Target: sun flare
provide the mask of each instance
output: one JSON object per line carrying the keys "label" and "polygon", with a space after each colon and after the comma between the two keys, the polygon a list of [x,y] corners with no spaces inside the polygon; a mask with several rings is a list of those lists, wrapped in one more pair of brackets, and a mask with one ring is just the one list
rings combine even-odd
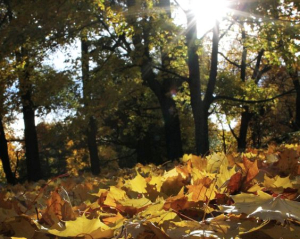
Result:
{"label": "sun flare", "polygon": [[227,0],[192,0],[191,2],[191,6],[194,13],[196,17],[197,21],[198,30],[198,34],[203,34],[214,26],[216,20],[220,20],[225,16],[228,11],[228,5],[229,5]]}
{"label": "sun flare", "polygon": [[196,18],[197,22],[197,26],[198,36],[200,37],[212,28],[217,20],[221,20],[229,11],[229,0],[183,0],[179,1],[176,2],[179,2],[183,9],[188,10],[192,10]]}

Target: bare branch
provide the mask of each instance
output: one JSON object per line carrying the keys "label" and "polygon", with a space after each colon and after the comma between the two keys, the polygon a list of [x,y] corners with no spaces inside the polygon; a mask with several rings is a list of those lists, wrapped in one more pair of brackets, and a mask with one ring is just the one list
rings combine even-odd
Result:
{"label": "bare branch", "polygon": [[218,55],[219,53],[222,57],[223,55],[223,58],[231,64],[239,68],[241,68],[241,65],[238,64],[232,61],[223,54],[224,53],[218,52]]}
{"label": "bare branch", "polygon": [[177,5],[177,7],[178,5],[180,9],[186,14],[187,14],[187,11],[179,4],[177,0],[174,0],[174,1]]}
{"label": "bare branch", "polygon": [[226,34],[234,24],[234,22],[232,22],[226,30],[219,38],[220,41]]}
{"label": "bare branch", "polygon": [[153,68],[154,68],[161,71],[172,75],[177,77],[183,81],[183,82],[187,82],[188,80],[188,78],[180,75],[172,71],[168,70],[164,68],[162,68],[158,66],[152,64]]}
{"label": "bare branch", "polygon": [[288,91],[281,94],[275,96],[271,98],[262,100],[248,100],[238,99],[233,97],[227,96],[215,96],[213,100],[215,101],[223,99],[238,102],[248,104],[256,104],[268,102],[281,97],[285,95],[292,94],[292,93],[296,93],[295,89],[292,89]]}

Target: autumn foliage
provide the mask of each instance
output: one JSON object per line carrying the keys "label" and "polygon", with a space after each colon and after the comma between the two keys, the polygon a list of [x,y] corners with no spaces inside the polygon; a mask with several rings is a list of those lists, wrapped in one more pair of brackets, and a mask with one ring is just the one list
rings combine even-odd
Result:
{"label": "autumn foliage", "polygon": [[300,185],[298,177],[300,173],[299,159],[300,145],[286,145],[278,148],[271,147],[267,150],[253,150],[243,154],[231,154],[215,153],[205,158],[192,155],[184,155],[180,162],[168,163],[158,166],[137,164],[133,169],[106,170],[98,177],[83,175],[75,177],[68,174],[61,175],[48,181],[40,181],[34,184],[27,183],[1,188],[0,197],[0,238],[116,238],[153,238],[158,239],[179,238],[298,238],[300,234],[300,212],[299,191]]}

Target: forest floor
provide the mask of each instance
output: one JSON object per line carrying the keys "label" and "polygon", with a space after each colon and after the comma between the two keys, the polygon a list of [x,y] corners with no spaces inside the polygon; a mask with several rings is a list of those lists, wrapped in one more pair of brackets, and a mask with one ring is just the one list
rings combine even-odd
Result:
{"label": "forest floor", "polygon": [[164,239],[195,238],[281,238],[293,239],[300,238],[300,145],[284,145],[277,147],[270,147],[265,150],[249,150],[244,154],[233,153],[228,155],[221,153],[215,153],[205,158],[190,155],[186,155],[178,162],[167,163],[159,166],[138,164],[132,169],[105,169],[98,178],[85,173],[77,177],[66,174],[49,180],[4,187],[0,188],[0,239],[15,238],[45,239],[56,238],[127,238]]}

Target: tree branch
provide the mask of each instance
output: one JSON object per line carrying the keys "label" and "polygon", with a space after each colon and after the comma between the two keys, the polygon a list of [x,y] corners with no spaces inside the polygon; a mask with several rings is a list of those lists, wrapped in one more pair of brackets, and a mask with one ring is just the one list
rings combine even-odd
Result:
{"label": "tree branch", "polygon": [[238,99],[233,97],[227,96],[215,96],[213,100],[215,101],[223,99],[238,102],[248,104],[256,104],[263,103],[267,102],[272,101],[275,99],[282,97],[282,96],[290,94],[295,93],[295,89],[292,89],[288,91],[281,94],[275,96],[271,98],[262,100],[248,100]]}
{"label": "tree branch", "polygon": [[168,70],[164,68],[162,68],[153,64],[152,63],[153,68],[154,68],[161,71],[172,75],[177,77],[183,81],[183,82],[187,82],[188,80],[188,78],[180,75],[172,71]]}
{"label": "tree branch", "polygon": [[218,52],[218,55],[219,53],[222,57],[223,55],[223,58],[229,62],[231,64],[239,68],[241,68],[241,65],[238,64],[232,61],[223,54],[224,53]]}
{"label": "tree branch", "polygon": [[177,5],[177,7],[178,5],[180,9],[186,14],[187,14],[187,11],[180,5],[182,4],[179,4],[177,0],[174,0],[174,1]]}
{"label": "tree branch", "polygon": [[257,84],[261,78],[263,74],[264,74],[272,69],[273,68],[269,65],[268,65],[263,68],[263,69],[259,71],[255,81],[256,83]]}
{"label": "tree branch", "polygon": [[238,137],[232,128],[228,119],[227,120],[227,115],[226,117],[227,123],[230,130],[235,139],[238,141],[239,138]]}
{"label": "tree branch", "polygon": [[221,40],[226,34],[234,24],[234,22],[232,22],[222,35],[219,37],[219,40]]}

